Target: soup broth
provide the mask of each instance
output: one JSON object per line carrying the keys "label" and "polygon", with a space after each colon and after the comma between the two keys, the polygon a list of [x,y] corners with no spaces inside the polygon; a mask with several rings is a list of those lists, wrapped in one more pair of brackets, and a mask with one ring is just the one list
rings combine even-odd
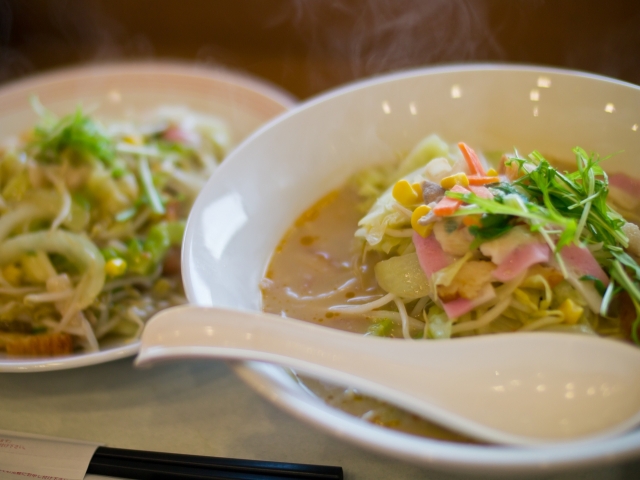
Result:
{"label": "soup broth", "polygon": [[365,333],[370,323],[365,317],[347,316],[327,310],[332,306],[384,294],[370,273],[373,259],[361,264],[353,236],[362,213],[357,207],[359,199],[354,187],[350,185],[328,195],[304,213],[297,221],[281,242],[273,256],[262,286],[264,311],[321,324],[327,326],[357,333]]}

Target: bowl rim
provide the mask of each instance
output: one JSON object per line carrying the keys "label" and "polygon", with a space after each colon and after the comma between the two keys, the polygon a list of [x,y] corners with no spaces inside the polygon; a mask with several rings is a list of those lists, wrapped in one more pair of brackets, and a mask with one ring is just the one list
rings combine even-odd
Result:
{"label": "bowl rim", "polygon": [[126,60],[115,60],[97,61],[86,63],[65,65],[42,71],[34,72],[0,83],[0,94],[5,95],[14,94],[23,90],[28,90],[35,86],[63,81],[69,81],[72,76],[75,81],[95,78],[99,78],[104,75],[126,74],[149,75],[158,74],[188,77],[207,78],[217,81],[224,81],[253,91],[263,95],[289,109],[298,104],[299,100],[290,92],[266,79],[263,79],[245,71],[232,69],[223,65],[198,63],[172,59]]}
{"label": "bowl rim", "polygon": [[[443,441],[397,432],[371,424],[327,405],[298,386],[297,391],[287,378],[292,379],[285,369],[276,366],[248,362],[233,364],[234,371],[251,387],[268,400],[300,419],[336,436],[367,447],[372,450],[421,465],[454,471],[492,473],[523,473],[560,471],[574,468],[608,464],[628,459],[640,455],[640,429],[618,437],[593,443],[576,442],[548,447],[522,448],[488,445],[470,445]],[[449,64],[408,69],[361,79],[311,97],[261,126],[236,147],[227,160],[231,160],[242,153],[246,146],[275,126],[321,103],[355,91],[390,82],[429,75],[462,72],[526,72],[544,75],[549,74],[583,78],[617,85],[640,91],[640,86],[624,81],[593,73],[569,69],[526,64],[492,63],[475,63]],[[194,304],[195,296],[191,277],[184,272],[183,279],[188,299]],[[185,260],[190,256],[193,245],[189,237],[185,237],[182,254],[183,266],[189,264]],[[185,231],[194,231],[191,215]],[[216,175],[222,174],[225,169],[224,163]],[[385,438],[383,442],[374,439],[381,436]]]}
{"label": "bowl rim", "polygon": [[495,72],[524,72],[559,75],[584,78],[610,83],[640,91],[640,85],[599,74],[586,71],[557,67],[543,66],[537,66],[533,64],[496,62],[471,62],[467,63],[450,63],[439,65],[404,69],[352,81],[329,90],[321,92],[306,99],[301,100],[297,105],[267,122],[253,132],[235,147],[233,154],[240,150],[255,137],[261,135],[263,131],[270,129],[274,125],[283,121],[324,101],[344,95],[348,93],[375,85],[387,83],[395,80],[415,78],[423,76],[443,73],[488,71]]}

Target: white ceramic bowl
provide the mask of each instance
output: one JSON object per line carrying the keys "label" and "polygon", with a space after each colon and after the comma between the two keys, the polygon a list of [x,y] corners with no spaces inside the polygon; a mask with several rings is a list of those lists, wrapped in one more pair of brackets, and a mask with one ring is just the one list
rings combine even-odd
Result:
{"label": "white ceramic bowl", "polygon": [[[183,254],[183,275],[188,296],[192,303],[258,310],[262,307],[259,286],[273,250],[294,220],[320,197],[343,183],[350,175],[364,167],[393,159],[396,152],[407,151],[428,133],[436,132],[451,143],[463,140],[480,150],[517,149],[526,153],[534,148],[557,158],[567,158],[575,145],[604,154],[618,153],[605,164],[610,171],[623,170],[632,175],[640,176],[640,131],[640,88],[619,81],[582,73],[533,67],[490,65],[464,65],[408,71],[356,83],[311,100],[264,126],[236,149],[209,182],[198,199],[188,223]],[[455,444],[413,436],[378,427],[331,408],[307,392],[281,368],[260,364],[247,364],[237,368],[240,375],[265,396],[297,416],[340,436],[377,451],[435,467],[480,472],[549,470],[581,465],[618,461],[640,453],[640,430],[600,443],[529,449]]]}
{"label": "white ceramic bowl", "polygon": [[[36,94],[44,106],[58,115],[70,113],[79,105],[92,110],[94,115],[102,119],[122,120],[145,114],[163,105],[186,106],[193,110],[218,116],[228,123],[234,144],[238,143],[265,122],[294,105],[294,98],[272,85],[244,74],[231,71],[170,62],[147,62],[92,65],[65,69],[28,78],[5,85],[0,88],[0,137],[5,138],[32,128],[38,119],[30,105],[29,97]],[[133,355],[138,351],[140,341],[111,344],[99,352],[60,357],[30,359],[0,355],[0,372],[49,371],[91,365]]]}

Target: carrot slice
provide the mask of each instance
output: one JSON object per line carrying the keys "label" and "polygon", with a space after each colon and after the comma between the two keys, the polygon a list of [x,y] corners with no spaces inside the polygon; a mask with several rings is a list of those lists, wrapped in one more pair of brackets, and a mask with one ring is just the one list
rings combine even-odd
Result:
{"label": "carrot slice", "polygon": [[459,141],[458,146],[462,153],[466,161],[470,171],[471,175],[476,175],[487,176],[483,166],[474,150],[465,143]]}
{"label": "carrot slice", "polygon": [[[451,198],[446,196],[440,200],[433,209],[434,215],[439,216],[447,216],[452,214],[456,212],[463,202],[462,200]],[[459,185],[455,185],[450,191],[458,193],[470,193],[469,190]]]}
{"label": "carrot slice", "polygon": [[456,212],[463,202],[460,200],[447,197],[443,197],[436,205],[433,210],[435,216],[448,216]]}
{"label": "carrot slice", "polygon": [[468,175],[469,185],[477,186],[484,185],[501,182],[499,176],[486,176],[473,175],[469,176]]}
{"label": "carrot slice", "polygon": [[462,218],[462,223],[466,226],[478,226],[478,227],[482,226],[481,219],[481,215],[467,215]]}

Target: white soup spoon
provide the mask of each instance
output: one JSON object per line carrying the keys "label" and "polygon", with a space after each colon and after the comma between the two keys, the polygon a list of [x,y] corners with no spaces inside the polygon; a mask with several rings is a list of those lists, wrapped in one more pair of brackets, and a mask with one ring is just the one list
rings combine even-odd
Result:
{"label": "white soup spoon", "polygon": [[269,314],[208,307],[180,306],[159,312],[146,326],[136,364],[144,366],[163,360],[194,357],[260,361],[281,365],[315,378],[350,387],[394,404],[448,428],[478,439],[496,443],[519,445],[539,445],[572,441],[591,441],[622,433],[640,423],[640,349],[621,342],[577,334],[543,333],[503,334],[435,341],[411,341],[363,336]]}

